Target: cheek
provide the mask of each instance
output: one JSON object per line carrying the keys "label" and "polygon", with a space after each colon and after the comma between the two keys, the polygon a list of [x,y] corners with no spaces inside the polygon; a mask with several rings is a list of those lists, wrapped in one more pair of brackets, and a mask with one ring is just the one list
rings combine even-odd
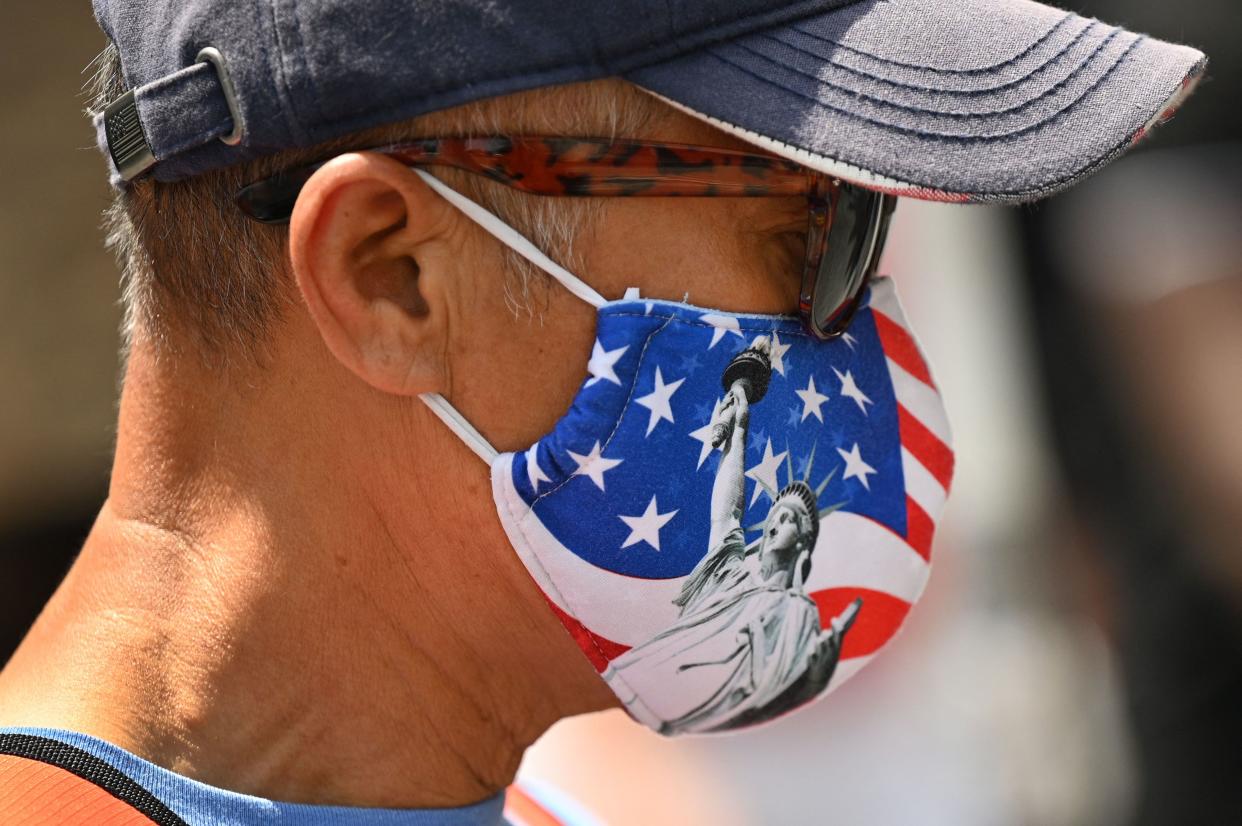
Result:
{"label": "cheek", "polygon": [[454,336],[456,348],[452,361],[453,403],[500,451],[523,450],[549,431],[568,409],[586,374],[586,368],[595,338],[596,311],[554,283],[545,287],[542,274],[533,275],[530,299],[533,313],[520,310],[516,313],[504,303],[504,271],[492,273],[490,290],[481,290],[477,301],[463,311],[459,324],[463,334]]}
{"label": "cheek", "polygon": [[625,198],[611,200],[588,244],[580,246],[585,261],[584,278],[608,297],[619,297],[627,287],[638,286],[644,296],[680,301],[688,296],[690,303],[735,312],[786,313],[796,310],[797,289],[781,264],[773,265],[772,247],[754,227],[771,219],[763,211],[777,209],[773,202],[782,199],[706,198]]}

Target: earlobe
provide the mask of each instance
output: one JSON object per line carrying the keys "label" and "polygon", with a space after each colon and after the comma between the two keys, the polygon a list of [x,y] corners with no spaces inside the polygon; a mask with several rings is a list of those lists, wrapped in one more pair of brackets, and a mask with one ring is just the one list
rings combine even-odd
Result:
{"label": "earlobe", "polygon": [[328,348],[339,361],[371,385],[386,392],[404,395],[441,391],[446,373],[442,355],[446,352],[447,318],[444,290],[454,279],[444,270],[456,258],[444,249],[451,241],[449,230],[456,211],[407,167],[387,157],[365,152],[342,155],[317,170],[300,193],[290,221],[290,253],[295,276],[307,308]]}

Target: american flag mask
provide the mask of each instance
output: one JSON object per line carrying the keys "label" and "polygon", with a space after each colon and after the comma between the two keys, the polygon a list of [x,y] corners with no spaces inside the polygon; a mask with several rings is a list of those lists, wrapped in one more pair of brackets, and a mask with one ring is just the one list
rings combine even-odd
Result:
{"label": "american flag mask", "polygon": [[598,308],[596,336],[586,378],[570,409],[551,432],[523,452],[499,454],[439,395],[423,400],[491,466],[494,499],[508,538],[559,619],[635,719],[664,734],[728,731],[767,721],[823,695],[855,674],[895,635],[924,589],[929,574],[933,531],[950,486],[954,458],[943,404],[888,278],[875,279],[845,336],[825,343],[809,335],[795,317],[729,313],[641,297],[633,289],[621,300],[607,301],[487,211],[424,173],[425,180],[480,225]]}

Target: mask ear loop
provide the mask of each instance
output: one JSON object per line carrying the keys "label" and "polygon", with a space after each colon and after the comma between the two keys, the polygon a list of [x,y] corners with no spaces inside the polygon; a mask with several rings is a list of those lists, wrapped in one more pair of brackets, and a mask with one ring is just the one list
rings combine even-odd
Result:
{"label": "mask ear loop", "polygon": [[422,169],[413,170],[434,190],[494,237],[560,282],[569,292],[597,309],[607,303],[606,299],[589,285],[552,260],[527,239],[490,211],[449,187]]}
{"label": "mask ear loop", "polygon": [[423,393],[418,396],[444,424],[451,430],[481,459],[490,467],[499,454],[483,435],[460,414],[444,397],[437,393]]}
{"label": "mask ear loop", "polygon": [[[561,283],[570,293],[596,308],[608,303],[606,299],[586,283],[553,261],[528,240],[490,211],[449,187],[422,169],[413,170],[434,190],[486,231]],[[499,453],[476,428],[472,425],[442,396],[436,393],[423,393],[420,398],[442,422],[490,467]]]}

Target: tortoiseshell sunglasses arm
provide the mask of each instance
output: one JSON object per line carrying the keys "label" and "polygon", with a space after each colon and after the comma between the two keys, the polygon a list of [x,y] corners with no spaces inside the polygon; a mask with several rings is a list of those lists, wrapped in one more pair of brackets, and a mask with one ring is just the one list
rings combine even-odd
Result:
{"label": "tortoiseshell sunglasses arm", "polygon": [[[562,196],[762,197],[812,195],[817,176],[795,162],[780,158],[731,150],[665,143],[545,137],[483,137],[479,138],[431,138],[370,149],[412,166],[449,166],[485,176],[506,185],[532,194]],[[242,188],[235,199],[240,207],[250,218],[267,223],[287,222],[301,187],[322,163],[290,169]]]}

